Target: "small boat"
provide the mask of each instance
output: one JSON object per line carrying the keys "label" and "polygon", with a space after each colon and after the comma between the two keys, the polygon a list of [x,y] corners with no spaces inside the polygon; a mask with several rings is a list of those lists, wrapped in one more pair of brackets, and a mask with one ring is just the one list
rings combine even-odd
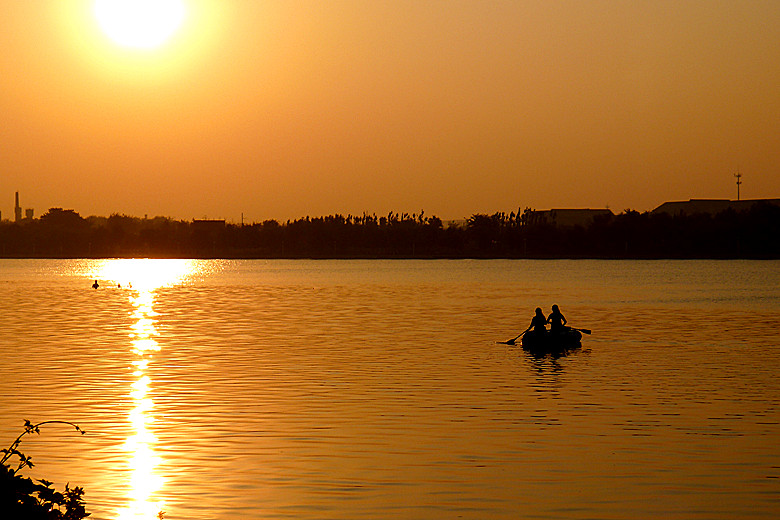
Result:
{"label": "small boat", "polygon": [[524,334],[521,341],[523,349],[533,352],[544,353],[561,353],[573,349],[581,347],[580,341],[583,336],[579,330],[571,328],[567,328],[560,332],[545,331],[541,333],[530,331]]}

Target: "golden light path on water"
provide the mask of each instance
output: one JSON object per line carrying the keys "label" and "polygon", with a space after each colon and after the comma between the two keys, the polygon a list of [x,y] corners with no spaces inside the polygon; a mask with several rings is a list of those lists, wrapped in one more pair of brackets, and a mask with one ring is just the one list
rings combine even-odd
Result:
{"label": "golden light path on water", "polygon": [[117,512],[117,520],[157,519],[165,509],[165,504],[157,495],[166,481],[157,471],[162,459],[155,453],[156,438],[150,427],[155,422],[154,405],[150,390],[152,381],[148,374],[149,365],[153,362],[155,353],[162,349],[156,338],[154,302],[156,290],[179,283],[196,270],[195,262],[185,260],[129,259],[107,260],[95,276],[104,284],[109,284],[128,290],[130,302],[133,308],[130,345],[136,358],[132,363],[134,380],[128,391],[134,405],[128,417],[133,433],[127,439],[124,446],[129,455],[128,462],[130,473],[128,505]]}

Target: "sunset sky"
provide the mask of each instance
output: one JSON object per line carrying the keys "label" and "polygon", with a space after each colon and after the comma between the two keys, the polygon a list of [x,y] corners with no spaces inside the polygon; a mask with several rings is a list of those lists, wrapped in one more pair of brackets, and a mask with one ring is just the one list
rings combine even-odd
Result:
{"label": "sunset sky", "polygon": [[73,208],[83,216],[119,214],[219,219],[255,221],[341,213],[424,212],[456,220],[480,212],[576,207],[649,210],[665,201],[695,198],[736,198],[735,172],[743,173],[742,198],[780,198],[780,2],[775,0],[688,1],[296,0],[183,0],[186,12],[178,30],[158,48],[122,48],[100,29],[92,0],[0,0],[0,210],[4,219],[13,217],[14,192],[39,216],[50,207]]}

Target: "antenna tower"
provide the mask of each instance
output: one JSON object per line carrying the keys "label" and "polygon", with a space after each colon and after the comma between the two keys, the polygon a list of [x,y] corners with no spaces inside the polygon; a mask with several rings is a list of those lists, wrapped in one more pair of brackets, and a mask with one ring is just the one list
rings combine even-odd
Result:
{"label": "antenna tower", "polygon": [[737,201],[741,200],[740,199],[740,186],[742,183],[741,179],[742,175],[742,174],[738,172],[738,173],[733,176],[738,180],[736,180],[737,190]]}

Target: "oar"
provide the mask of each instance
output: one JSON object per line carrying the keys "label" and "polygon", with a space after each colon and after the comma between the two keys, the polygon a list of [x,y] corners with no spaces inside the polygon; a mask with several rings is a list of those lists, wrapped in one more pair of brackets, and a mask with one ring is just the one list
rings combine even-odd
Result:
{"label": "oar", "polygon": [[572,327],[573,330],[576,330],[588,335],[590,335],[592,331],[590,330],[592,329],[588,329],[574,328]]}
{"label": "oar", "polygon": [[527,329],[517,336],[516,337],[506,341],[498,341],[495,343],[500,344],[514,345],[516,344],[516,340],[525,334],[531,328]]}

